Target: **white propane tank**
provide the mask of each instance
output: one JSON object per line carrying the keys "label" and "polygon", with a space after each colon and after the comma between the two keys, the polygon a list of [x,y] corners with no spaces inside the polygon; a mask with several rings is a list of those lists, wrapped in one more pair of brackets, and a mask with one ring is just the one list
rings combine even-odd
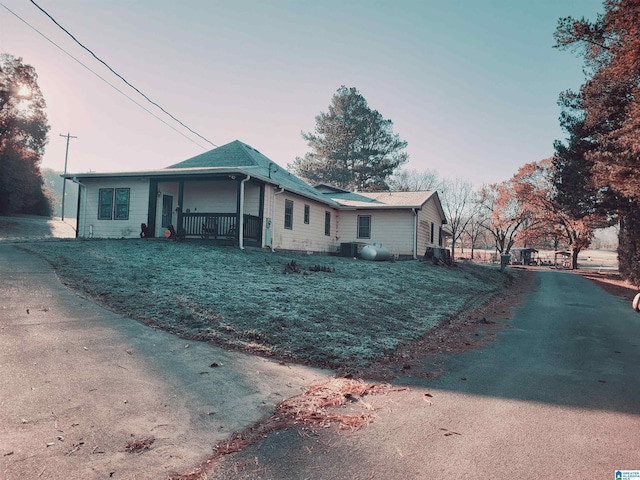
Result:
{"label": "white propane tank", "polygon": [[360,255],[362,259],[373,261],[385,261],[391,259],[391,254],[387,248],[379,245],[365,245],[361,250]]}

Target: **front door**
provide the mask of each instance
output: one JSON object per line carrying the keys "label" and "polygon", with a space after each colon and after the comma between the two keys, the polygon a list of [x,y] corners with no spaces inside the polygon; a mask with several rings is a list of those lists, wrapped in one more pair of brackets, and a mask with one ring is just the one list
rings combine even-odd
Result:
{"label": "front door", "polygon": [[162,222],[161,224],[162,228],[165,228],[172,224],[173,200],[173,196],[169,195],[163,195],[162,200]]}

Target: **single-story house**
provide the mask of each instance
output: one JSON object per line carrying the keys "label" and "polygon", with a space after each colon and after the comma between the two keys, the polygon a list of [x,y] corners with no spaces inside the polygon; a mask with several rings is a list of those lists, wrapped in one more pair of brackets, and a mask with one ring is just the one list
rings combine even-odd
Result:
{"label": "single-story house", "polygon": [[446,219],[437,192],[394,192],[354,193],[326,185],[314,187],[282,168],[252,147],[237,140],[184,161],[159,170],[109,173],[66,173],[64,178],[79,184],[77,226],[77,238],[133,238],[142,235],[142,223],[146,236],[164,236],[169,226],[186,239],[194,239],[220,244],[313,252],[336,253],[343,243],[378,243],[388,248],[393,255],[417,257],[425,253],[426,247],[442,246]]}

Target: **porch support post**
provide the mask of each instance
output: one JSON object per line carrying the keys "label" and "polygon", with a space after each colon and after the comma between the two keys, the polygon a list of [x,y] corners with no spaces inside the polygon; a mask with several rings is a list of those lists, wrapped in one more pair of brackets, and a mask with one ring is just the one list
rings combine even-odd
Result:
{"label": "porch support post", "polygon": [[248,174],[245,179],[241,180],[239,185],[240,187],[240,198],[239,209],[242,222],[238,225],[241,227],[237,229],[239,234],[239,245],[240,249],[244,249],[244,207],[245,187],[245,183],[249,181],[251,177]]}
{"label": "porch support post", "polygon": [[184,186],[184,181],[182,178],[178,183],[178,195],[177,218],[177,225],[176,232],[183,230],[183,208]]}
{"label": "porch support post", "polygon": [[258,241],[261,247],[264,247],[263,240],[264,216],[265,192],[265,184],[261,182],[260,186],[259,201],[259,211],[260,223],[259,236]]}
{"label": "porch support post", "polygon": [[155,221],[157,209],[157,191],[158,181],[154,179],[150,179],[149,188],[149,202],[148,211],[147,226],[149,231],[154,233],[155,237]]}
{"label": "porch support post", "polygon": [[235,242],[235,244],[241,247],[239,239],[240,238],[240,234],[243,223],[243,214],[241,210],[243,208],[242,199],[242,195],[243,193],[241,188],[242,184],[242,180],[238,178],[237,182],[237,191],[236,214]]}
{"label": "porch support post", "polygon": [[413,230],[413,259],[417,259],[418,234],[418,213],[416,208],[412,209],[414,215]]}

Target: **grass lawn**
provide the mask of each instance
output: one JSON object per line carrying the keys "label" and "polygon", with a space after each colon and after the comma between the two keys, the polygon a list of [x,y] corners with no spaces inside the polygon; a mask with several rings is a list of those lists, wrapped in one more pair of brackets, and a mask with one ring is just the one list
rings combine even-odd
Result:
{"label": "grass lawn", "polygon": [[[111,310],[185,337],[207,341],[223,346],[275,357],[287,361],[331,368],[362,367],[403,344],[421,337],[433,327],[502,289],[510,277],[493,267],[464,264],[454,267],[435,266],[431,263],[417,261],[373,262],[328,256],[250,250],[153,239],[141,240],[78,240],[26,243],[21,247],[42,256],[52,265],[64,283]],[[300,273],[284,273],[286,265],[293,260],[300,268]],[[323,267],[322,271],[310,271],[314,266]]]}

